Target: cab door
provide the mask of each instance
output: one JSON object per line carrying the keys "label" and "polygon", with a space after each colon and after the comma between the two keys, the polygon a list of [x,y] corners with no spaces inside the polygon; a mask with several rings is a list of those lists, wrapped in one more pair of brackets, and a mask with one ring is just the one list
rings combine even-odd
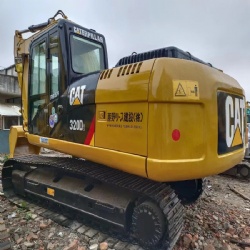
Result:
{"label": "cab door", "polygon": [[60,52],[60,41],[58,31],[58,26],[50,30],[44,35],[42,36],[31,45],[30,73],[29,96],[29,131],[30,133],[46,137],[60,138],[62,131],[62,117],[65,116],[65,105],[62,104],[64,99],[60,96],[66,91],[65,78],[61,76],[61,74],[65,75],[64,65],[62,61],[62,56]]}
{"label": "cab door", "polygon": [[29,92],[28,96],[29,100],[29,133],[42,136],[48,136],[49,132],[48,119],[48,111],[47,107],[49,102],[48,91],[47,65],[47,51],[48,34],[45,34],[31,44],[30,51],[30,69],[29,86],[28,90]]}

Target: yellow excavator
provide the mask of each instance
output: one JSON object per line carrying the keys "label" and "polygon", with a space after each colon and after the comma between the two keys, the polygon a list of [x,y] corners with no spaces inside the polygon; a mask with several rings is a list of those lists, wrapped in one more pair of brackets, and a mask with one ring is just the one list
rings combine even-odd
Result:
{"label": "yellow excavator", "polygon": [[[175,47],[169,47],[131,55],[120,59],[115,67],[109,69],[105,37],[94,30],[85,28],[69,20],[61,10],[45,23],[30,26],[27,30],[16,31],[14,41],[15,64],[22,95],[22,108],[23,126],[13,126],[10,131],[10,159],[5,162],[2,172],[2,184],[5,195],[9,197],[16,195],[45,200],[88,216],[123,231],[138,242],[146,249],[172,249],[181,232],[183,221],[183,203],[193,203],[203,191],[203,177],[223,172],[241,162],[244,155],[246,140],[245,96],[243,90],[237,81],[211,65]],[[73,157],[46,157],[39,155],[41,147],[68,154]],[[22,35],[27,32],[34,32],[29,38],[24,39]]]}

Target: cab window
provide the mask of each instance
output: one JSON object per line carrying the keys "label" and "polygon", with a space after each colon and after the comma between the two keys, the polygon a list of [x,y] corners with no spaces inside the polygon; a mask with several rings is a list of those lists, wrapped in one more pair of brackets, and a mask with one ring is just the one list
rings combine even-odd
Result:
{"label": "cab window", "polygon": [[50,69],[50,100],[55,98],[59,96],[59,74],[60,70],[59,63],[59,48],[58,33],[56,32],[52,34],[51,33],[49,40],[50,57],[50,61],[49,65]]}
{"label": "cab window", "polygon": [[32,59],[31,72],[31,87],[30,92],[31,96],[46,93],[46,54],[45,45],[46,47],[45,41],[33,47]]}
{"label": "cab window", "polygon": [[75,35],[71,35],[71,53],[72,59],[71,57],[73,71],[77,73],[86,74],[97,71],[100,71],[104,69],[104,55],[102,45],[99,44]]}

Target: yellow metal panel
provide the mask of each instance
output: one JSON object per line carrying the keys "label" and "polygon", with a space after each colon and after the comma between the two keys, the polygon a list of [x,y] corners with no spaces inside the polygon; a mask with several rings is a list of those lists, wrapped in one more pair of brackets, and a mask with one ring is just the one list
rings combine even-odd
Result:
{"label": "yellow metal panel", "polygon": [[155,59],[127,65],[104,71],[101,75],[97,86],[96,95],[96,119],[95,142],[95,146],[111,149],[134,154],[146,156],[147,154],[147,135],[148,89],[151,72]]}
{"label": "yellow metal panel", "polygon": [[225,171],[239,163],[243,159],[244,153],[241,149],[232,153],[225,155],[222,157],[213,157],[208,154],[208,157],[194,160],[190,159],[176,160],[160,160],[148,158],[147,163],[147,168],[148,178],[153,180],[162,182],[183,180],[199,178],[203,178],[207,176],[217,174]]}
{"label": "yellow metal panel", "polygon": [[217,90],[219,89],[223,90],[237,94],[243,95],[244,93],[238,82],[231,77],[225,74],[218,70],[203,64],[191,61],[171,58],[160,58],[155,60],[154,67],[152,71],[151,78],[149,85],[149,102],[160,101],[174,101],[174,100],[178,101],[188,102],[193,101],[185,97],[181,100],[181,96],[176,100],[174,89],[175,83],[176,81],[189,82],[197,82],[199,86],[199,98],[192,100],[199,102],[199,99],[206,103],[210,103],[215,100],[215,98],[217,95]]}
{"label": "yellow metal panel", "polygon": [[[148,157],[156,159],[178,160],[187,159],[198,159],[203,157],[206,145],[205,141],[207,135],[204,129],[206,121],[204,114],[204,108],[201,104],[183,103],[150,103],[149,107],[148,132]],[[180,134],[179,140],[175,141],[172,137],[175,130],[178,130]],[[216,149],[217,151],[217,146],[215,144]]]}
{"label": "yellow metal panel", "polygon": [[22,126],[12,126],[10,130],[9,138],[9,142],[10,154],[9,153],[10,158],[13,158],[15,156],[29,154],[39,154],[40,152],[40,147],[38,147],[29,143],[26,137],[26,133],[24,131]]}
{"label": "yellow metal panel", "polygon": [[146,158],[141,156],[130,154],[112,150],[79,144],[60,140],[56,139],[42,137],[35,135],[27,134],[28,142],[34,145],[51,149],[77,157],[82,158],[112,167],[126,172],[144,177],[146,177],[146,170],[145,168]]}
{"label": "yellow metal panel", "polygon": [[111,76],[106,78],[100,79],[98,83],[96,92],[96,96],[95,100],[97,104],[100,103],[109,103],[130,102],[135,101],[137,102],[142,101],[146,101],[148,98],[148,85],[152,67],[154,62],[154,59],[152,60],[145,61],[141,63],[141,67],[138,68],[139,64],[134,64],[136,67],[133,72],[133,64],[123,66],[121,67],[113,68]]}
{"label": "yellow metal panel", "polygon": [[[149,89],[149,116],[148,139],[148,148],[147,171],[149,178],[159,181],[170,181],[200,178],[205,176],[222,172],[240,162],[244,154],[244,148],[227,153],[222,155],[218,155],[218,111],[217,96],[219,91],[223,91],[241,96],[244,96],[244,92],[238,83],[232,78],[218,70],[199,63],[176,59],[166,58],[156,60],[152,71]],[[174,141],[173,136],[174,130],[178,130],[179,140]],[[193,92],[188,92],[190,87]]]}
{"label": "yellow metal panel", "polygon": [[147,154],[147,123],[148,103],[146,102],[144,103],[123,103],[105,104],[101,104],[97,105],[96,116],[95,146],[105,148],[117,150],[124,152],[129,153],[146,156]]}
{"label": "yellow metal panel", "polygon": [[23,126],[26,131],[28,130],[28,78],[29,64],[29,60],[27,55],[26,57],[25,55],[23,65],[24,63],[23,73],[18,73],[18,76],[19,86],[21,90],[22,96],[21,94],[22,100],[22,111],[21,109],[23,120]]}

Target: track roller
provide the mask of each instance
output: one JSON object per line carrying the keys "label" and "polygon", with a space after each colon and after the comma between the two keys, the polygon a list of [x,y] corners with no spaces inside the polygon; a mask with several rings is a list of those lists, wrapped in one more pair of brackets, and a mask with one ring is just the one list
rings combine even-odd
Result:
{"label": "track roller", "polygon": [[246,178],[250,178],[250,168],[249,166],[245,164],[241,164],[241,165],[238,169],[238,173],[239,173],[241,177]]}
{"label": "track roller", "polygon": [[160,242],[164,234],[165,230],[165,221],[164,216],[160,208],[154,203],[150,201],[146,201],[135,207],[134,212],[132,218],[132,231],[133,233],[141,244],[146,247],[156,247]]}

